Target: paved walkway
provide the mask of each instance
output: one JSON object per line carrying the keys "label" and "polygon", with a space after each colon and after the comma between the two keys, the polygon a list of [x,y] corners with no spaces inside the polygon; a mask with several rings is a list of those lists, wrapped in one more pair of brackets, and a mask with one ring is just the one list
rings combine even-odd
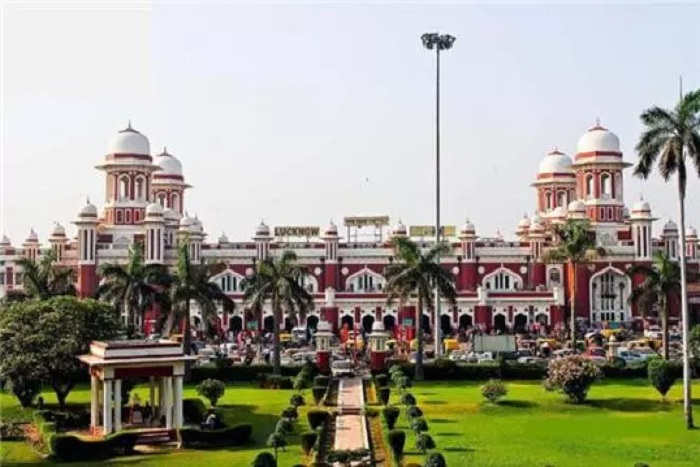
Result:
{"label": "paved walkway", "polygon": [[[334,444],[334,450],[353,450],[361,448],[369,448],[368,435],[366,431],[366,427],[364,416],[357,414],[356,410],[361,410],[364,406],[364,397],[362,381],[359,377],[350,379],[341,379],[340,382],[338,398],[338,408],[341,415],[338,415],[336,419],[336,430]],[[344,411],[355,412],[352,414],[347,414],[343,415]]]}

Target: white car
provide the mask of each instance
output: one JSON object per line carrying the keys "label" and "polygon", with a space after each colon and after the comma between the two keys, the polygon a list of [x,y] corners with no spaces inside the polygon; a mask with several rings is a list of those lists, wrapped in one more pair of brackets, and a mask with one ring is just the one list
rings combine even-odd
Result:
{"label": "white car", "polygon": [[655,325],[650,327],[644,331],[644,336],[648,338],[655,339],[661,339],[662,337],[662,332],[660,327]]}
{"label": "white car", "polygon": [[541,358],[529,356],[524,356],[517,359],[517,363],[528,364],[546,364],[547,360]]}
{"label": "white car", "polygon": [[638,354],[643,360],[649,360],[647,359],[658,357],[659,355],[657,352],[652,349],[648,348],[642,348],[640,349],[636,349],[635,348],[634,353]]}
{"label": "white car", "polygon": [[640,365],[644,363],[646,359],[636,352],[628,351],[621,351],[618,353],[618,357],[624,360],[627,366],[631,366]]}
{"label": "white car", "polygon": [[333,377],[351,377],[355,375],[354,367],[352,362],[348,360],[343,360],[339,361],[336,361],[331,364],[331,373]]}

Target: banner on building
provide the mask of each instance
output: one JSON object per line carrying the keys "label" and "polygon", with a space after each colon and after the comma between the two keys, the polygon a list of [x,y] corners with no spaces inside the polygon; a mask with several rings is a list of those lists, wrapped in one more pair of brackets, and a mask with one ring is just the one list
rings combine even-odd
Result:
{"label": "banner on building", "polygon": [[320,228],[316,226],[283,226],[279,227],[274,227],[274,236],[277,237],[318,237],[320,234]]}
{"label": "banner on building", "polygon": [[390,221],[389,216],[351,216],[344,218],[344,225],[350,227],[377,226],[375,227],[384,226],[388,226]]}
{"label": "banner on building", "polygon": [[[410,226],[409,231],[409,236],[412,237],[424,238],[431,237],[435,237],[435,226]],[[441,233],[443,237],[456,237],[456,226],[441,226]]]}

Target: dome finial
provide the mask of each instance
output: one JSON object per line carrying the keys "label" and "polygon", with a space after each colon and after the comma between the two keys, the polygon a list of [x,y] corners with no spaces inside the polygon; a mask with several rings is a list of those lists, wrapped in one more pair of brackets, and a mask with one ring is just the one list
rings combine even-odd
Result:
{"label": "dome finial", "polygon": [[90,201],[89,195],[87,195],[86,198],[86,203],[87,205],[91,204]]}
{"label": "dome finial", "polygon": [[134,129],[132,127],[131,119],[128,120],[128,125],[127,129],[130,130]]}
{"label": "dome finial", "polygon": [[596,126],[600,126],[601,125],[601,121],[600,117],[596,117]]}
{"label": "dome finial", "polygon": [[163,154],[168,154],[167,150],[167,146],[164,146],[163,150]]}

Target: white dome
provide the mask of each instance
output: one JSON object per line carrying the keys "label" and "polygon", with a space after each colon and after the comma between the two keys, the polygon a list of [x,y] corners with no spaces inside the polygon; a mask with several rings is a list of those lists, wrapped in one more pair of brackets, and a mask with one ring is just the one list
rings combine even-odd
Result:
{"label": "white dome", "polygon": [[90,203],[89,199],[88,198],[86,205],[82,208],[81,209],[79,213],[79,217],[97,217],[98,213],[97,207]]}
{"label": "white dome", "polygon": [[532,216],[532,217],[530,220],[530,224],[541,224],[541,219],[539,215],[536,214]]}
{"label": "white dome", "polygon": [[195,217],[195,218],[191,225],[191,231],[195,233],[203,233],[203,227],[202,223],[199,219]]}
{"label": "white dome", "polygon": [[377,320],[373,323],[371,331],[374,332],[383,332],[386,330],[382,321]]}
{"label": "white dome", "polygon": [[407,234],[407,230],[405,225],[400,221],[399,222],[394,228],[393,231],[394,236],[395,235],[405,235]]}
{"label": "white dome", "polygon": [[575,200],[568,204],[568,211],[571,212],[584,212],[586,211],[586,207],[584,203],[579,200]]}
{"label": "white dome", "polygon": [[460,228],[461,233],[474,233],[475,231],[475,227],[473,223],[471,223],[469,219],[467,219],[464,225]]}
{"label": "white dome", "polygon": [[180,217],[178,213],[175,210],[171,209],[166,209],[164,212],[164,216],[166,220],[171,221],[178,221]]}
{"label": "white dome", "polygon": [[640,200],[633,205],[632,210],[634,212],[650,212],[651,210],[649,203],[643,200]]}
{"label": "white dome", "polygon": [[530,221],[527,215],[524,215],[524,217],[520,219],[519,223],[518,221],[518,227],[521,228],[529,228],[530,224]]}
{"label": "white dome", "polygon": [[566,217],[567,213],[566,207],[562,206],[558,206],[552,211],[551,216],[551,217],[558,218]]}
{"label": "white dome", "polygon": [[262,220],[261,222],[257,227],[255,231],[255,235],[258,236],[269,236],[270,234],[270,229]]}
{"label": "white dome", "polygon": [[189,229],[193,222],[193,221],[194,220],[186,215],[181,219],[180,220],[179,225],[181,229]]}
{"label": "white dome", "polygon": [[6,246],[10,246],[11,244],[11,242],[8,236],[7,235],[3,235],[1,240],[0,241],[0,245]]}
{"label": "white dome", "polygon": [[60,223],[56,222],[53,227],[52,231],[51,232],[51,236],[65,236],[65,229]]}
{"label": "white dome", "polygon": [[539,162],[538,174],[573,174],[572,161],[566,154],[555,149],[542,159],[540,163]]}
{"label": "white dome", "polygon": [[167,152],[167,148],[164,148],[163,152],[156,157],[155,164],[159,166],[161,170],[155,173],[155,178],[166,175],[173,176],[182,176],[182,165],[178,158],[172,155]]}
{"label": "white dome", "polygon": [[219,237],[218,242],[220,244],[225,244],[229,243],[229,239],[228,238],[224,232],[221,233],[223,234]]}
{"label": "white dome", "polygon": [[38,236],[34,229],[32,228],[26,240],[26,242],[35,243],[33,242],[38,242]]}
{"label": "white dome", "polygon": [[326,229],[325,234],[328,235],[337,235],[338,233],[338,229],[336,225],[332,221]]}
{"label": "white dome", "polygon": [[693,227],[688,227],[686,230],[686,238],[695,237],[697,237],[697,232],[695,228]]}
{"label": "white dome", "polygon": [[131,128],[130,122],[129,125],[126,129],[119,131],[110,144],[109,149],[109,154],[123,154],[150,155],[150,143],[146,136]]}
{"label": "white dome", "polygon": [[596,123],[596,126],[592,127],[583,135],[579,138],[577,145],[577,153],[604,152],[620,152],[620,145],[619,138],[615,134]]}
{"label": "white dome", "polygon": [[147,217],[163,217],[164,213],[164,210],[162,206],[158,203],[151,203],[146,207],[145,212]]}
{"label": "white dome", "polygon": [[671,220],[670,220],[664,224],[663,229],[664,232],[670,232],[677,233],[678,231],[678,227],[676,223]]}

